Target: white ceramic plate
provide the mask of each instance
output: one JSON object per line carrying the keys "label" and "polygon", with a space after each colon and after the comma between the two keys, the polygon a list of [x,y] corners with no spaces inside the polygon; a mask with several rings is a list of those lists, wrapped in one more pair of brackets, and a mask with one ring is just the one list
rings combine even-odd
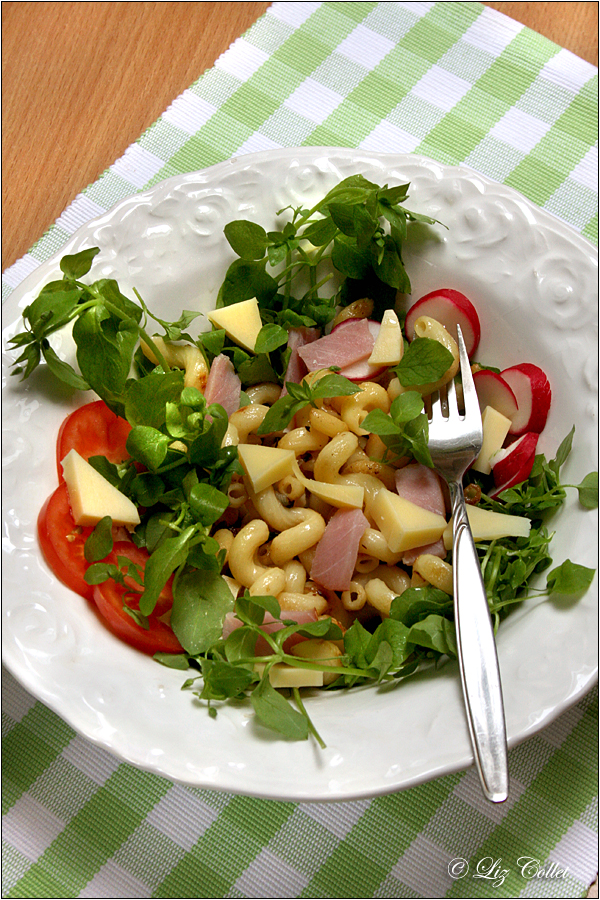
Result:
{"label": "white ceramic plate", "polygon": [[[575,448],[563,474],[574,484],[596,466],[597,314],[597,252],[587,241],[513,191],[464,168],[451,168],[415,156],[384,156],[350,150],[308,148],[248,155],[196,173],[177,176],[120,203],[76,232],[59,255],[38,267],[9,298],[4,309],[5,339],[21,329],[19,313],[45,282],[57,276],[59,256],[93,246],[101,247],[91,275],[117,278],[125,294],[135,286],[155,312],[176,319],[181,308],[212,309],[224,273],[233,255],[222,234],[224,225],[235,218],[250,218],[272,229],[276,210],[291,204],[308,206],[340,179],[357,172],[380,184],[412,182],[408,207],[441,219],[449,228],[421,229],[405,257],[415,299],[438,286],[463,290],[476,304],[482,321],[481,359],[504,367],[527,360],[543,366],[552,384],[553,405],[541,448],[550,455],[575,423]],[[321,751],[314,742],[292,743],[274,738],[256,722],[248,705],[225,706],[213,721],[189,693],[179,690],[185,675],[162,667],[120,642],[101,626],[88,604],[57,582],[41,558],[36,541],[36,516],[45,498],[56,486],[54,451],[57,428],[66,414],[90,398],[65,395],[38,372],[28,382],[4,378],[4,532],[3,649],[6,665],[28,690],[85,736],[128,762],[183,783],[271,798],[298,800],[336,800],[383,794],[467,767],[472,760],[456,664],[425,673],[393,689],[370,688],[311,696],[308,708],[328,748]],[[510,745],[534,733],[585,693],[597,677],[597,601],[595,587],[577,602],[527,601],[504,622],[497,637]],[[569,503],[556,519],[555,563],[568,557],[595,567],[596,514],[582,511],[573,492]],[[70,338],[56,343],[65,357],[73,355]],[[16,354],[4,352],[5,368]]]}

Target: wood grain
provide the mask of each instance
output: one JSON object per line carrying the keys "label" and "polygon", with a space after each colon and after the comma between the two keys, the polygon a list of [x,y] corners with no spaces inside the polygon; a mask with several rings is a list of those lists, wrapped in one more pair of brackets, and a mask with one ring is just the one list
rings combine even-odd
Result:
{"label": "wood grain", "polygon": [[[111,165],[140,134],[248,28],[268,9],[268,2],[2,2],[2,76],[3,80],[2,181],[2,269],[21,257],[65,209],[75,196]],[[598,54],[598,4],[594,2],[487,3],[597,65]]]}

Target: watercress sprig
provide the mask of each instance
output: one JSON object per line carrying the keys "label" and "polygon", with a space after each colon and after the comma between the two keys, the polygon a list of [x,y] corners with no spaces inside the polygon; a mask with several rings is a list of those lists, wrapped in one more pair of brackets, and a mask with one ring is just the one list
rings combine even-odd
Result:
{"label": "watercress sprig", "polygon": [[[385,308],[392,304],[396,291],[410,293],[411,287],[402,258],[403,245],[407,237],[409,222],[439,224],[435,219],[409,211],[402,204],[407,199],[409,184],[380,187],[358,174],[344,179],[310,209],[288,207],[277,212],[278,216],[289,210],[292,218],[278,231],[267,231],[258,224],[243,220],[232,221],[224,229],[225,236],[238,258],[229,266],[216,305],[223,306],[256,296],[266,321],[281,325],[325,325],[333,318],[336,302],[348,303],[353,297],[351,284],[375,301],[375,316],[380,318]],[[319,289],[331,276],[331,269],[345,280],[345,291],[334,299],[319,296]],[[297,297],[292,294],[292,287],[304,282],[305,286]],[[320,274],[321,263],[327,263],[328,271],[322,278]],[[267,266],[275,271],[274,276],[267,271]]]}
{"label": "watercress sprig", "polygon": [[299,385],[292,382],[286,382],[287,394],[280,398],[271,406],[257,431],[258,436],[280,431],[288,426],[295,414],[310,404],[317,409],[317,401],[338,396],[349,396],[361,391],[360,387],[343,376],[335,373],[328,375],[324,375],[311,386],[305,378]]}
{"label": "watercress sprig", "polygon": [[[152,348],[165,373],[170,370],[160,350],[147,332],[144,323],[149,311],[143,302],[139,305],[122,294],[115,279],[101,279],[86,285],[80,280],[90,271],[94,258],[100,250],[96,246],[62,258],[59,264],[64,277],[44,286],[38,296],[22,313],[26,329],[12,338],[9,342],[23,351],[14,363],[11,374],[28,378],[43,359],[54,376],[72,388],[80,390],[92,389],[119,415],[124,415],[123,394],[130,372],[134,353],[140,337]],[[49,336],[73,322],[73,338],[77,346],[76,355],[79,371],[60,359],[50,344]],[[167,323],[152,316],[164,326],[168,337],[182,336],[182,331],[198,313],[184,312],[177,323]]]}

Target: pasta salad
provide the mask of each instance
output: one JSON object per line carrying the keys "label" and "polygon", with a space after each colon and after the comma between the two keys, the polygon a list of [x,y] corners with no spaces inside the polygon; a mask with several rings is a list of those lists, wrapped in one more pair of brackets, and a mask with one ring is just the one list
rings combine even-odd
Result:
{"label": "pasta salad", "polygon": [[[78,409],[63,422],[57,441],[58,486],[39,513],[38,532],[43,555],[57,577],[96,606],[105,624],[123,640],[167,666],[192,672],[184,685],[204,700],[213,716],[221,702],[248,695],[259,719],[287,738],[317,737],[300,692],[303,688],[337,689],[407,677],[421,666],[456,656],[452,593],[451,527],[445,486],[433,469],[427,443],[429,396],[443,388],[458,370],[457,323],[465,336],[483,413],[485,442],[465,486],[494,625],[532,590],[529,580],[546,569],[546,592],[576,593],[588,587],[594,572],[568,560],[552,570],[546,519],[567,497],[559,472],[571,449],[572,431],[549,462],[536,450],[552,398],[546,375],[529,361],[502,371],[476,360],[481,321],[469,298],[445,287],[413,303],[403,302],[411,287],[401,256],[412,225],[443,226],[404,207],[409,185],[381,188],[356,175],[338,184],[316,207],[281,210],[285,225],[272,233],[249,221],[230,222],[224,233],[237,258],[227,271],[207,330],[194,340],[187,331],[198,312],[183,311],[177,322],[161,321],[143,302],[125,297],[113,279],[86,282],[97,248],[61,260],[62,278],[47,285],[23,314],[27,329],[12,340],[21,352],[14,369],[26,378],[43,359],[50,372],[74,389],[93,389],[101,399]],[[79,371],[58,358],[48,337],[72,322]],[[597,473],[575,486],[583,506],[597,505]]]}

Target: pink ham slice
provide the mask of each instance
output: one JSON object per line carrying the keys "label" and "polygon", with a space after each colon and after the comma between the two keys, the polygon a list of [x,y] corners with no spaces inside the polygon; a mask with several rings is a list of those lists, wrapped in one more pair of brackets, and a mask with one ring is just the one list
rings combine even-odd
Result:
{"label": "pink ham slice", "polygon": [[291,382],[299,384],[308,371],[306,366],[299,354],[300,348],[319,339],[320,330],[317,328],[301,327],[303,328],[294,328],[290,330],[288,338],[288,346],[291,350],[287,368],[284,379],[284,386],[281,393],[281,397],[288,393],[285,385],[286,382]]}
{"label": "pink ham slice", "polygon": [[220,354],[214,359],[210,369],[205,390],[205,398],[208,404],[216,403],[221,405],[229,416],[239,408],[241,387],[241,382],[229,358],[225,354]]}
{"label": "pink ham slice", "polygon": [[348,589],[355,569],[360,541],[369,524],[361,509],[338,509],[331,518],[317,546],[311,569],[311,578],[318,584],[331,590],[342,591]]}
{"label": "pink ham slice", "polygon": [[[408,465],[396,471],[396,487],[398,495],[421,507],[438,514],[445,515],[445,502],[441,483],[439,477],[435,471],[426,466],[417,463]],[[412,566],[419,555],[426,553],[443,558],[447,555],[442,539],[434,543],[411,549],[404,554],[402,561],[405,565]]]}
{"label": "pink ham slice", "polygon": [[297,351],[307,367],[308,371],[312,371],[333,366],[343,368],[351,365],[370,356],[374,345],[374,339],[366,319],[351,319],[342,323],[330,333],[301,348]]}

